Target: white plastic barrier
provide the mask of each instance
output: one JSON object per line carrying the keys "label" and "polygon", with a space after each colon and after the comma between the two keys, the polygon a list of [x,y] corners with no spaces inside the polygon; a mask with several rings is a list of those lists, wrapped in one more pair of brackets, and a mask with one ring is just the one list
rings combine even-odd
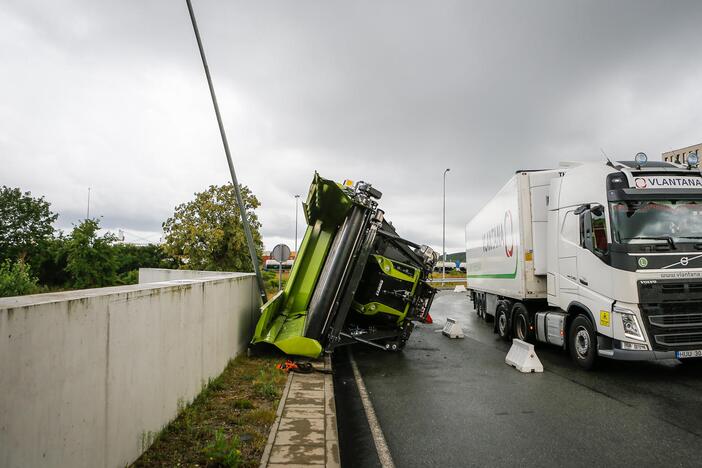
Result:
{"label": "white plastic barrier", "polygon": [[443,329],[442,330],[442,334],[452,339],[457,339],[464,338],[464,334],[462,329],[455,319],[451,318],[447,318]]}
{"label": "white plastic barrier", "polygon": [[506,357],[505,362],[509,365],[524,373],[543,372],[543,366],[535,352],[533,345],[518,339],[514,339],[511,347]]}

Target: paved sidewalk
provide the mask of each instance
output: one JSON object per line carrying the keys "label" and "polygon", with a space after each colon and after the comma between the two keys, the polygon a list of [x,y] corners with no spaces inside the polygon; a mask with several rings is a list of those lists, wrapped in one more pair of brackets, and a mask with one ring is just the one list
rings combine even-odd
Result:
{"label": "paved sidewalk", "polygon": [[[290,373],[277,412],[277,416],[272,428],[261,462],[261,468],[270,467],[315,466],[340,467],[340,462],[332,375],[315,372],[308,374]],[[323,364],[326,369],[331,369],[331,362],[327,357]],[[317,362],[314,366],[321,366],[322,362]]]}

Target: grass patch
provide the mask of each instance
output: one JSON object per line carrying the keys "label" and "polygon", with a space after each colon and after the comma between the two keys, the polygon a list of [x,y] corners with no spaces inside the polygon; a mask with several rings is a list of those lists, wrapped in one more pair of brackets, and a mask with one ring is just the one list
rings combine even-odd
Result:
{"label": "grass patch", "polygon": [[[451,271],[446,271],[445,273],[445,277],[448,278],[454,278],[465,279],[466,277],[466,273],[459,270],[455,270]],[[431,278],[436,279],[441,279],[442,277],[442,273],[443,272],[440,271],[436,272],[432,272],[430,276]]]}
{"label": "grass patch", "polygon": [[144,434],[142,443],[147,445],[154,439],[153,445],[131,466],[138,467],[195,466],[220,467],[258,467],[271,426],[274,421],[279,398],[285,385],[286,375],[274,367],[281,360],[281,356],[262,356],[252,357],[240,356],[233,360],[218,378],[210,380],[191,404],[179,401],[180,415],[158,434]]}
{"label": "grass patch", "polygon": [[252,402],[250,400],[246,399],[238,399],[234,401],[233,405],[234,409],[251,409],[254,407]]}
{"label": "grass patch", "polygon": [[253,387],[256,395],[260,398],[268,400],[275,400],[279,397],[282,390],[279,384],[280,376],[283,375],[281,371],[273,367],[274,368],[261,368],[257,376],[253,381]]}

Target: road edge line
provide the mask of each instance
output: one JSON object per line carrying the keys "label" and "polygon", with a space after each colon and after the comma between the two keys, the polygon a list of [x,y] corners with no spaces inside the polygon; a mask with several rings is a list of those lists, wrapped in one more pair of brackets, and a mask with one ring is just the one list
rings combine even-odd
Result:
{"label": "road edge line", "polygon": [[349,357],[354,377],[366,416],[381,465],[385,468],[396,468],[377,417],[363,380],[355,360],[351,351],[349,349]]}

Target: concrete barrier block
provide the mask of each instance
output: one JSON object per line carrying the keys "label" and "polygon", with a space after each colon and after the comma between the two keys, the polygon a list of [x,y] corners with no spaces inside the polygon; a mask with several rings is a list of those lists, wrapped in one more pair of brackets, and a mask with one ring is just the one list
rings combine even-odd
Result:
{"label": "concrete barrier block", "polygon": [[443,329],[442,330],[442,334],[452,339],[457,339],[464,338],[464,334],[462,329],[455,319],[451,318],[447,318]]}
{"label": "concrete barrier block", "polygon": [[533,345],[518,339],[514,339],[511,347],[506,357],[505,362],[509,365],[524,373],[543,372],[543,366],[535,352]]}

